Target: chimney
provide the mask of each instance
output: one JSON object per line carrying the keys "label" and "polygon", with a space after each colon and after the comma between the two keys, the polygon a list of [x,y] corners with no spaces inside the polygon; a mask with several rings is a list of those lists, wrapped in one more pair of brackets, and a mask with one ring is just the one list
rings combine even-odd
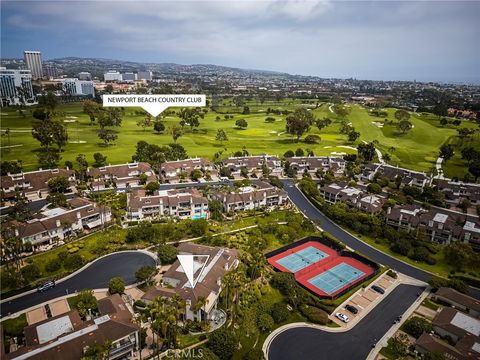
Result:
{"label": "chimney", "polygon": [[77,217],[77,219],[81,219],[81,213],[77,211],[76,215]]}
{"label": "chimney", "polygon": [[15,228],[14,232],[15,230],[15,236],[18,237],[19,236],[19,232],[17,228]]}
{"label": "chimney", "polygon": [[389,207],[388,206],[387,213],[388,214],[392,213],[391,212],[391,209],[393,208]]}
{"label": "chimney", "polygon": [[218,277],[217,280],[217,285],[220,286],[222,285],[222,282],[221,277]]}
{"label": "chimney", "polygon": [[61,222],[58,218],[56,221],[56,227],[59,228],[61,227]]}
{"label": "chimney", "polygon": [[224,265],[224,269],[227,270],[228,270],[228,266],[229,268],[228,263],[227,261]]}

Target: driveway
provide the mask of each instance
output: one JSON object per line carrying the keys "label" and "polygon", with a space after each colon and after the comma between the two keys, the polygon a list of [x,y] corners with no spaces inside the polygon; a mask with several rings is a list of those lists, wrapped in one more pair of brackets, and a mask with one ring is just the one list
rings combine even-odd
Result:
{"label": "driveway", "polygon": [[122,277],[127,285],[135,283],[135,272],[142,266],[155,266],[155,260],[150,256],[142,252],[130,251],[132,252],[124,252],[114,253],[104,257],[94,262],[84,270],[65,281],[58,283],[56,287],[41,293],[36,293],[28,294],[10,301],[4,302],[0,304],[0,313],[4,316],[18,312],[47,301],[76,291],[80,291],[84,289],[90,289],[107,288],[109,280],[114,277],[118,276]]}
{"label": "driveway", "polygon": [[379,340],[393,324],[396,317],[404,313],[417,299],[417,294],[423,292],[423,287],[402,284],[397,287],[351,330],[344,332],[329,332],[307,327],[292,328],[281,333],[274,338],[269,347],[268,360],[293,360],[297,359],[308,360],[364,360],[372,349],[372,344]]}

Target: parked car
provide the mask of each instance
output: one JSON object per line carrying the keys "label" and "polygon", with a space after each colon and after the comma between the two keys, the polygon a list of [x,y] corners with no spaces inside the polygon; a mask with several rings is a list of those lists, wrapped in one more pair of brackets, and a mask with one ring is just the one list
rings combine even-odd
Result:
{"label": "parked car", "polygon": [[349,321],[349,319],[347,315],[343,314],[338,312],[338,313],[335,314],[336,317],[345,323],[348,323]]}
{"label": "parked car", "polygon": [[358,313],[358,309],[355,307],[351,305],[347,304],[345,307],[346,310],[354,314],[357,314]]}
{"label": "parked car", "polygon": [[382,288],[376,285],[372,285],[371,289],[372,288],[375,291],[381,294],[384,294],[385,292],[386,291]]}
{"label": "parked car", "polygon": [[37,287],[37,292],[42,292],[50,289],[51,288],[55,287],[55,285],[56,285],[54,280],[50,280],[46,282]]}

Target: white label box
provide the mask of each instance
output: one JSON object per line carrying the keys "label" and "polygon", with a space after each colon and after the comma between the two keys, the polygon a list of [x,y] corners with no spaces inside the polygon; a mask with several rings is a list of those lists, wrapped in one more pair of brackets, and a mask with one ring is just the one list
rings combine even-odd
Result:
{"label": "white label box", "polygon": [[182,95],[111,95],[107,94],[102,96],[103,98],[103,107],[141,107],[150,114],[155,117],[165,110],[169,107],[202,107],[206,106],[206,95],[196,95],[198,94]]}

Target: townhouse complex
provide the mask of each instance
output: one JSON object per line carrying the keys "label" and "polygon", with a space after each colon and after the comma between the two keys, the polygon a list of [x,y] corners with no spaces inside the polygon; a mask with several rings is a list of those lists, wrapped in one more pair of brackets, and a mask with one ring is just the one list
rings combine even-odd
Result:
{"label": "townhouse complex", "polygon": [[[185,312],[182,316],[184,320],[204,321],[212,319],[216,312],[219,299],[223,286],[223,278],[227,272],[237,267],[239,263],[238,256],[238,250],[234,249],[206,246],[193,243],[180,243],[177,249],[180,255],[188,255],[195,254],[194,279],[197,279],[196,283],[193,288],[189,282],[183,268],[177,259],[163,275],[161,286],[154,287],[150,289],[143,295],[142,299],[147,303],[152,302],[157,296],[167,297],[171,297],[175,294],[180,295],[185,302]],[[196,306],[200,300],[205,300],[202,306]]]}

